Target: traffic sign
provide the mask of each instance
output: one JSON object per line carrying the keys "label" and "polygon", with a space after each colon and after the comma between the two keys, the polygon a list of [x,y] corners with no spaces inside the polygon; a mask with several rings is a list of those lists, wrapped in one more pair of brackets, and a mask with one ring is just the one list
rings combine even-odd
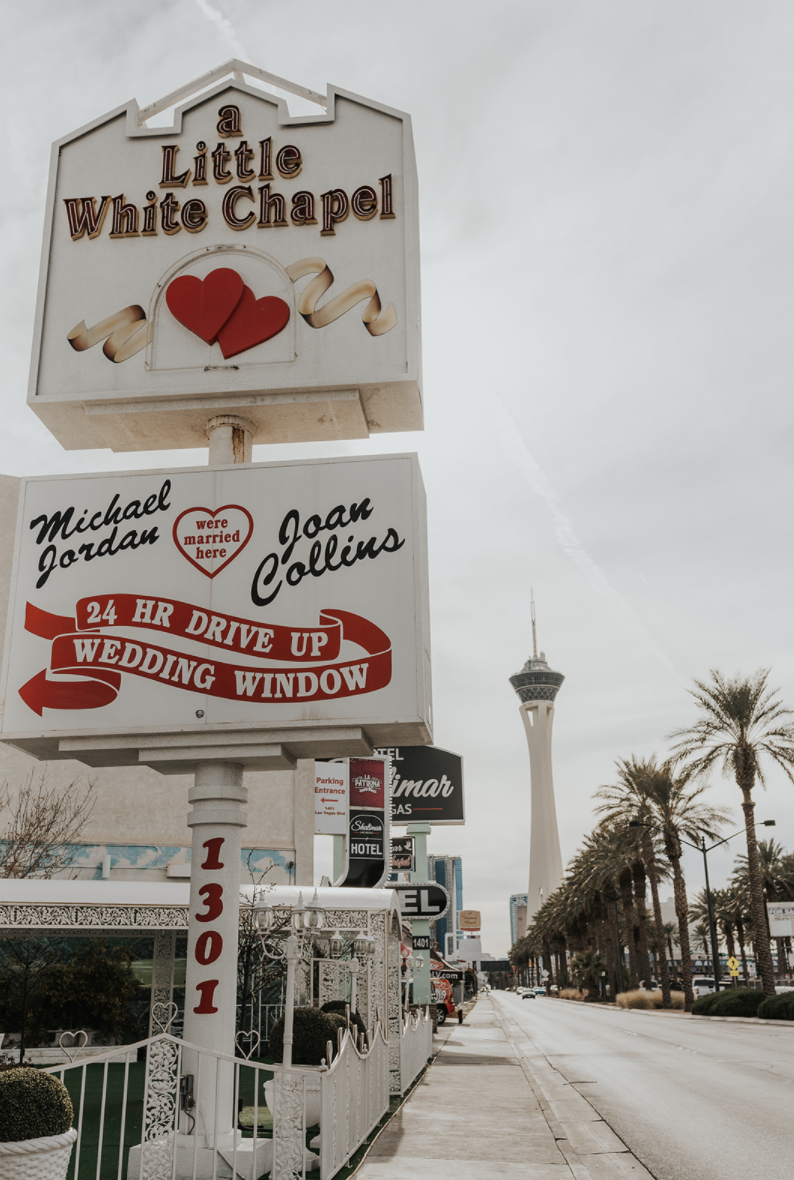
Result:
{"label": "traffic sign", "polygon": [[739,975],[739,962],[735,956],[730,956],[727,961],[730,976],[735,977]]}
{"label": "traffic sign", "polygon": [[396,885],[392,887],[399,898],[402,915],[407,918],[412,918],[434,920],[443,916],[447,912],[450,902],[449,895],[445,887],[434,883],[427,883],[415,885]]}

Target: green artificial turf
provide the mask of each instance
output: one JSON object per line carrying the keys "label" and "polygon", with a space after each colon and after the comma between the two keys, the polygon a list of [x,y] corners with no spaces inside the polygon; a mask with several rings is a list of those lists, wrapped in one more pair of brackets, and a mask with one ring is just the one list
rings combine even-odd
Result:
{"label": "green artificial turf", "polygon": [[[81,1105],[82,1069],[73,1068],[65,1070],[64,1079],[74,1107],[74,1126],[81,1126],[79,1159],[76,1145],[73,1149],[66,1180],[96,1180],[105,1064],[87,1064],[85,1071],[85,1085]],[[119,1155],[125,1066],[112,1063],[107,1066],[108,1073],[102,1139],[102,1154],[99,1180],[117,1180],[119,1173]],[[121,1173],[122,1180],[126,1177],[128,1149],[141,1142],[146,1062],[134,1062],[129,1067],[123,1158]],[[244,1137],[252,1134],[254,1098],[254,1070],[242,1063],[240,1070],[239,1095],[243,1107],[251,1107],[250,1128],[243,1130]],[[258,1101],[261,1121],[267,1114],[263,1085],[272,1075],[272,1070],[261,1071]],[[261,1138],[269,1134],[261,1124],[258,1134]]]}

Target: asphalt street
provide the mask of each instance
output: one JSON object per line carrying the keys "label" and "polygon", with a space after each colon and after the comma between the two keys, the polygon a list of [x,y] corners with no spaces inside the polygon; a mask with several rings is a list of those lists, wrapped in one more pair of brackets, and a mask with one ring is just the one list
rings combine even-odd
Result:
{"label": "asphalt street", "polygon": [[497,1013],[515,1022],[575,1090],[583,1096],[657,1180],[721,1180],[735,1176],[753,1180],[788,1180],[794,1169],[794,1028],[691,1020],[673,1015],[631,1013],[546,998],[524,1000],[512,993],[492,993]]}

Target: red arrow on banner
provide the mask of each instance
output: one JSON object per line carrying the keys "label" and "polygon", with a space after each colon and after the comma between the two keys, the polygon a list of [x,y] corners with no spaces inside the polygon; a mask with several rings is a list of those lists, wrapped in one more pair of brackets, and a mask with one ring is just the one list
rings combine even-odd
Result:
{"label": "red arrow on banner", "polygon": [[121,674],[102,670],[92,670],[92,680],[58,681],[49,680],[46,675],[46,670],[42,670],[19,689],[19,695],[32,710],[41,716],[44,708],[59,709],[63,710],[96,708],[108,704],[116,698],[121,681]]}

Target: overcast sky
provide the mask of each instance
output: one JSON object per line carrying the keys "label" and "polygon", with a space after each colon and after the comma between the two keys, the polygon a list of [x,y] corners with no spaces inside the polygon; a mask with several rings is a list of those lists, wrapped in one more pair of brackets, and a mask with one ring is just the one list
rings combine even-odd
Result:
{"label": "overcast sky", "polygon": [[[794,705],[791,534],[794,208],[794,8],[784,2],[609,0],[371,4],[232,0],[143,0],[132,8],[119,0],[38,0],[8,7],[4,16],[5,173],[0,231],[5,428],[0,435],[0,472],[18,475],[204,463],[207,452],[64,452],[25,404],[50,142],[135,96],[143,106],[235,55],[321,92],[330,82],[411,113],[416,141],[421,204],[425,432],[340,445],[255,448],[255,459],[418,450],[428,491],[436,743],[465,757],[468,824],[432,835],[430,851],[464,856],[464,904],[484,910],[484,949],[498,956],[508,949],[508,895],[527,889],[530,767],[516,699],[507,680],[530,655],[529,593],[535,587],[540,645],[566,680],[557,701],[554,770],[563,859],[567,861],[592,823],[591,795],[612,774],[615,757],[665,751],[664,735],[695,716],[686,689],[715,666],[730,674],[769,666],[785,700]],[[794,850],[794,787],[773,770],[758,815],[777,819],[776,838]],[[736,785],[716,779],[712,800],[733,805],[741,827]],[[734,853],[713,854],[713,877],[723,882]],[[698,857],[686,864],[691,893],[703,886]]]}

